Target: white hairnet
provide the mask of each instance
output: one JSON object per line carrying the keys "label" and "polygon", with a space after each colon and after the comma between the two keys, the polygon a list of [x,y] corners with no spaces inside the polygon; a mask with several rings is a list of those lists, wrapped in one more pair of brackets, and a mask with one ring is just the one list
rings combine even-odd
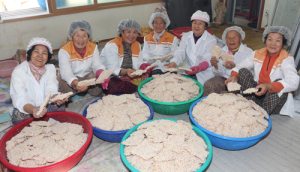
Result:
{"label": "white hairnet", "polygon": [[123,20],[119,23],[117,31],[120,33],[124,30],[127,29],[136,29],[139,33],[141,28],[140,26],[135,20],[131,19],[126,19],[124,20]]}
{"label": "white hairnet", "polygon": [[233,27],[229,27],[225,29],[222,36],[222,40],[223,44],[227,45],[226,44],[226,38],[227,32],[233,30],[237,31],[240,35],[243,41],[245,37],[245,32],[243,31],[241,27],[235,26],[231,26]]}
{"label": "white hairnet", "polygon": [[270,33],[279,33],[287,40],[285,45],[283,46],[287,47],[291,45],[292,35],[292,31],[289,29],[283,26],[269,26],[267,27],[266,27],[263,33],[263,41],[265,44],[265,37]]}
{"label": "white hairnet", "polygon": [[157,17],[160,17],[164,19],[166,26],[165,24],[165,29],[169,26],[170,22],[169,18],[164,14],[160,12],[155,12],[157,13],[153,13],[150,18],[149,22],[149,26],[153,29],[154,29],[153,26],[154,19]]}
{"label": "white hairnet", "polygon": [[76,20],[72,22],[69,27],[68,32],[69,39],[72,40],[72,37],[77,30],[83,30],[87,31],[87,32],[90,38],[92,34],[92,29],[90,25],[87,21],[83,20]]}

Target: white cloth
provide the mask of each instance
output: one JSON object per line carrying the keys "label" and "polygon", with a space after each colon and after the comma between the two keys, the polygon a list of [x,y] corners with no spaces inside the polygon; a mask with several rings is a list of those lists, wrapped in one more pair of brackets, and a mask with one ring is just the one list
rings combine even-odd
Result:
{"label": "white cloth", "polygon": [[106,70],[100,59],[99,54],[98,47],[96,46],[93,54],[92,57],[88,56],[89,57],[84,57],[82,61],[71,61],[70,58],[70,54],[66,51],[64,49],[60,49],[58,55],[59,62],[60,74],[63,80],[65,80],[70,86],[72,82],[72,81],[78,78],[77,77],[83,77],[87,75],[91,72],[97,73],[95,72],[100,69]]}
{"label": "white cloth", "polygon": [[22,113],[28,114],[23,108],[25,104],[30,104],[37,108],[42,104],[47,95],[50,90],[52,96],[56,94],[60,94],[58,91],[58,82],[56,78],[56,70],[54,64],[45,64],[46,72],[42,76],[39,84],[35,79],[31,71],[27,61],[25,61],[15,68],[12,74],[10,85],[10,94],[13,103],[13,107],[18,109]]}
{"label": "white cloth", "polygon": [[193,31],[186,33],[182,36],[180,44],[178,49],[175,51],[173,59],[171,59],[171,62],[175,62],[178,66],[179,65],[185,60],[187,61],[183,67],[186,68],[190,68],[194,66],[198,66],[202,62],[206,61],[209,63],[209,67],[207,69],[196,74],[197,79],[203,86],[206,81],[214,76],[212,71],[212,67],[210,63],[211,57],[211,50],[213,45],[216,45],[216,39],[209,33],[205,30],[203,34],[198,40],[196,44],[195,43],[194,37],[193,35]]}
{"label": "white cloth", "polygon": [[[238,50],[234,55],[234,62],[236,65],[240,63],[245,59],[250,56],[253,51],[253,50],[249,48],[241,43],[241,44]],[[223,64],[223,62],[221,58],[220,59],[218,63],[218,70],[216,70],[213,66],[213,71],[214,75],[222,77],[228,78],[232,75],[231,74],[232,69],[227,69]],[[228,53],[229,51],[227,44],[221,49],[221,53]]]}
{"label": "white cloth", "polygon": [[[272,83],[273,82],[277,79],[283,79],[279,81],[282,84],[284,88],[278,93],[278,96],[281,97],[283,93],[287,93],[291,94],[290,92],[294,91],[298,88],[299,84],[299,77],[295,68],[294,58],[291,56],[289,56],[282,61],[281,65],[276,68],[272,68],[270,75],[270,79]],[[254,71],[254,81],[258,82],[259,76],[263,63],[259,60],[254,58],[255,54],[255,50],[250,56],[240,63],[234,68],[232,70],[238,73],[239,69],[245,68],[249,70],[250,71]],[[294,109],[293,107],[294,103],[293,96],[289,95],[285,104],[282,108],[280,112],[280,114],[284,115],[288,115],[292,117],[294,113]]]}
{"label": "white cloth", "polygon": [[[144,37],[144,44],[142,52],[143,54],[143,58],[145,62],[145,63],[149,63],[148,60],[157,57],[162,57],[171,53],[174,54],[174,52],[178,49],[179,39],[176,37],[174,37],[173,41],[171,44],[167,42],[161,42],[157,44],[152,42],[153,43],[148,43]],[[167,68],[167,67],[163,65],[171,63],[166,61],[162,62],[160,60],[149,62],[151,63],[158,62],[157,65],[158,66],[154,68],[162,70]]]}
{"label": "white cloth", "polygon": [[[103,49],[102,50],[100,56],[100,58],[103,64],[107,70],[114,70],[114,74],[118,76],[122,68],[121,67],[123,60],[123,54],[121,58],[121,56],[118,52],[118,48],[116,44],[114,43],[107,43]],[[136,70],[138,70],[140,66],[143,62],[143,58],[141,48],[140,49],[139,55],[138,57],[134,57],[132,56],[133,69]]]}

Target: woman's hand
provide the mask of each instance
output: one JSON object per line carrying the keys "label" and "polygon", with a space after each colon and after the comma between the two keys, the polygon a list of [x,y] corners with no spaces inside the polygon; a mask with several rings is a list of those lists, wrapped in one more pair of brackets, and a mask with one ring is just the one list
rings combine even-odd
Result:
{"label": "woman's hand", "polygon": [[210,61],[211,65],[214,66],[215,69],[218,70],[218,64],[217,60],[215,56],[213,56]]}
{"label": "woman's hand", "polygon": [[37,112],[40,110],[36,108],[33,108],[33,110],[32,114],[34,118],[40,118],[44,116],[47,112],[47,110],[44,106],[44,108],[38,116]]}
{"label": "woman's hand", "polygon": [[[57,100],[55,103],[59,106],[63,104],[69,100],[66,98],[62,100]],[[56,94],[52,96],[51,99],[52,99],[58,95]]]}
{"label": "woman's hand", "polygon": [[271,90],[272,88],[273,87],[269,84],[260,84],[256,86],[256,90],[257,89],[261,91],[255,92],[255,95],[260,96],[261,96],[267,93],[267,91]]}
{"label": "woman's hand", "polygon": [[227,61],[225,64],[225,66],[227,69],[231,69],[235,67],[235,63],[232,61]]}
{"label": "woman's hand", "polygon": [[135,70],[128,68],[130,69],[121,69],[121,75],[124,76],[128,76],[130,78],[134,78],[137,76],[135,75],[131,75],[131,72],[132,74]]}
{"label": "woman's hand", "polygon": [[82,87],[76,86],[76,88],[75,89],[79,92],[85,92],[88,88],[88,86],[80,86]]}
{"label": "woman's hand", "polygon": [[229,82],[237,82],[238,79],[237,76],[234,75],[230,77],[226,80],[225,81],[226,86]]}
{"label": "woman's hand", "polygon": [[82,87],[78,86],[77,86],[79,82],[78,80],[74,80],[72,83],[72,86],[76,88],[75,89],[79,92],[83,92],[87,90],[88,88],[88,86],[80,86]]}
{"label": "woman's hand", "polygon": [[132,75],[130,74],[136,71],[132,69],[127,69],[126,75],[130,78],[135,78],[136,76],[137,75]]}
{"label": "woman's hand", "polygon": [[173,62],[169,64],[168,67],[169,68],[176,68],[177,66],[175,62]]}

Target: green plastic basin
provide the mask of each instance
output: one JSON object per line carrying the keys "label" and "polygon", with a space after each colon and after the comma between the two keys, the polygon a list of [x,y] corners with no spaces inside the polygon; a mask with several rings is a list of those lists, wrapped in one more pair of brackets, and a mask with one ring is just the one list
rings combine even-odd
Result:
{"label": "green plastic basin", "polygon": [[182,114],[188,111],[190,107],[193,103],[194,102],[202,96],[203,92],[203,86],[197,81],[193,79],[186,76],[183,77],[185,77],[193,80],[199,87],[199,95],[193,99],[189,100],[190,101],[172,103],[164,102],[157,101],[149,98],[144,95],[141,91],[142,86],[153,79],[153,77],[148,78],[142,82],[141,83],[138,87],[138,91],[141,97],[148,101],[152,106],[154,111],[161,114],[168,115],[177,115]]}
{"label": "green plastic basin", "polygon": [[[168,120],[176,122],[178,121],[175,119],[154,119],[156,120],[151,120],[144,122],[141,123],[130,129],[124,136],[121,142],[120,147],[120,152],[121,158],[124,163],[129,169],[132,172],[139,172],[139,170],[138,170],[131,165],[128,161],[124,153],[125,144],[124,146],[122,143],[122,142],[126,140],[130,135],[132,133],[137,130],[138,127],[144,123],[149,122],[151,122],[157,120]],[[197,170],[194,172],[201,172],[205,170],[211,162],[213,154],[213,148],[211,143],[209,139],[206,135],[205,133],[195,126],[191,124],[192,127],[196,134],[204,140],[207,146],[206,152],[207,150],[209,153],[204,164]]]}

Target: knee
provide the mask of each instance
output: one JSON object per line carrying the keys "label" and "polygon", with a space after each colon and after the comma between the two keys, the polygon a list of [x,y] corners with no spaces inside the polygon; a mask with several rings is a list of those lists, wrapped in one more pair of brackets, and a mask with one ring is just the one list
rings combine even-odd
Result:
{"label": "knee", "polygon": [[89,73],[87,76],[86,74],[86,79],[92,79],[96,77],[94,73],[95,72],[93,72]]}
{"label": "knee", "polygon": [[245,76],[252,75],[250,71],[248,69],[244,68],[243,68],[238,71],[240,72],[238,72],[240,77]]}

